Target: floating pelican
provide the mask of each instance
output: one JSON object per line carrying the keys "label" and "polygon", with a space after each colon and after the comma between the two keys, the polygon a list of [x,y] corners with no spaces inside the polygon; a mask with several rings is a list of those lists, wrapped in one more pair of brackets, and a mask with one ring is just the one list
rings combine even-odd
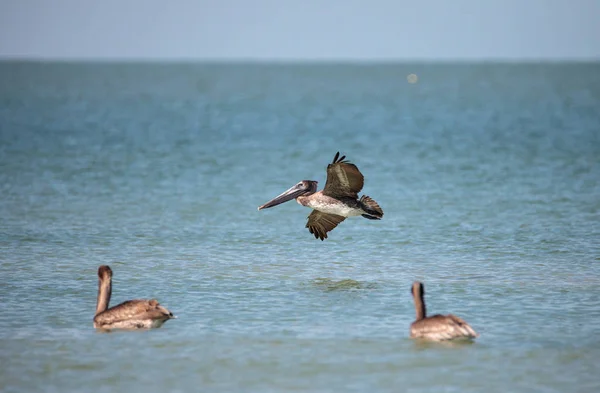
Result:
{"label": "floating pelican", "polygon": [[410,325],[410,338],[421,338],[434,341],[440,341],[460,339],[473,339],[479,336],[467,322],[460,318],[452,314],[444,315],[439,314],[428,317],[426,315],[426,308],[424,300],[424,285],[420,282],[414,282],[411,288],[411,292],[413,296],[416,310],[416,320]]}
{"label": "floating pelican", "polygon": [[327,180],[323,190],[317,192],[317,181],[307,180],[301,181],[280,195],[259,207],[258,210],[269,208],[294,199],[300,204],[314,210],[308,217],[308,221],[306,226],[315,238],[323,240],[327,238],[327,232],[332,230],[347,217],[358,216],[378,220],[382,218],[383,212],[378,203],[364,194],[359,200],[358,195],[364,184],[364,177],[355,165],[345,160],[345,156],[339,157],[341,153],[337,152],[331,164],[327,168]]}
{"label": "floating pelican", "polygon": [[98,268],[99,285],[96,312],[94,318],[94,328],[107,329],[141,329],[158,328],[166,321],[176,317],[167,309],[159,304],[156,299],[148,300],[130,300],[108,309],[112,290],[112,271],[109,266],[103,265]]}

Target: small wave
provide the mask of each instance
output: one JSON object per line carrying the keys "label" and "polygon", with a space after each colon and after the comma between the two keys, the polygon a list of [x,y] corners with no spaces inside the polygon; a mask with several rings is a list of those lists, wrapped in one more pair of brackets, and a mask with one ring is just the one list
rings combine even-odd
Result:
{"label": "small wave", "polygon": [[352,290],[369,289],[374,287],[374,284],[368,283],[363,283],[355,280],[349,279],[344,279],[338,281],[327,278],[317,278],[312,281],[313,285],[319,288],[321,288],[327,291],[348,290]]}

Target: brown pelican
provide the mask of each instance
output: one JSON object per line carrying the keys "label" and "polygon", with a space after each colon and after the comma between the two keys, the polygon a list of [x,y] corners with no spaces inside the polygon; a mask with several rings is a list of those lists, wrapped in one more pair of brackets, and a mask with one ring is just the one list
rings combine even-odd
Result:
{"label": "brown pelican", "polygon": [[337,152],[331,164],[327,168],[327,180],[323,190],[317,192],[317,181],[307,180],[301,181],[283,193],[258,208],[258,210],[269,208],[294,199],[300,204],[314,210],[308,217],[307,227],[310,233],[314,234],[315,238],[323,240],[327,238],[327,232],[332,230],[347,217],[358,216],[378,220],[382,218],[383,212],[378,203],[364,194],[359,200],[358,195],[364,184],[364,177],[355,165],[345,160],[345,156],[339,157],[341,153]]}
{"label": "brown pelican", "polygon": [[411,288],[411,292],[413,296],[416,310],[416,320],[410,325],[410,338],[421,338],[434,341],[440,341],[460,339],[473,339],[479,336],[467,322],[460,318],[452,314],[444,315],[439,314],[428,317],[426,315],[426,307],[424,301],[424,285],[420,282],[414,282]]}
{"label": "brown pelican", "polygon": [[112,289],[112,271],[109,266],[103,265],[98,268],[99,285],[96,312],[94,318],[94,328],[107,329],[125,329],[158,328],[166,321],[176,317],[167,309],[159,304],[156,299],[148,300],[129,300],[107,310],[110,301]]}

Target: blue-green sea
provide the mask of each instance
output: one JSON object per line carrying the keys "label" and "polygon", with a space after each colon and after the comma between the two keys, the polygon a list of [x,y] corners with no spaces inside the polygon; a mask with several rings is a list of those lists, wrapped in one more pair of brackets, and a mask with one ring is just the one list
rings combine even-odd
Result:
{"label": "blue-green sea", "polygon": [[[357,64],[188,64],[7,62],[0,62],[0,391],[5,392],[529,392],[600,392],[600,63],[482,64],[457,63]],[[316,240],[304,226],[310,210],[292,202],[258,212],[257,207],[304,178],[325,185],[327,165],[339,150],[366,176],[363,193],[375,199],[385,211],[382,221],[351,217],[330,232],[327,241]],[[103,333],[93,330],[98,265],[109,264],[114,272],[112,305],[134,298],[155,298],[179,317],[157,330]],[[424,281],[429,313],[453,313],[465,319],[482,335],[470,345],[426,344],[409,340],[408,325],[416,318],[409,287],[414,280]]]}

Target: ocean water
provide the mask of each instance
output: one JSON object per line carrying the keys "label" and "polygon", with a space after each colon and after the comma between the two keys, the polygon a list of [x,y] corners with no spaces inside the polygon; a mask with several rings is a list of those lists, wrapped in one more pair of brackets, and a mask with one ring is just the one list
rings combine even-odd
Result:
{"label": "ocean water", "polygon": [[[99,392],[348,392],[590,392],[599,391],[600,321],[600,64],[91,64],[0,62],[0,390],[4,392],[72,392],[90,389]],[[366,175],[363,192],[379,202],[385,214],[381,222],[352,217],[337,226],[322,243],[304,228],[309,210],[293,202],[257,212],[257,207],[304,178],[325,183],[325,168],[339,150]],[[97,289],[97,267],[108,263],[114,271],[112,306],[131,298],[156,298],[179,317],[152,331],[100,333],[92,328]],[[415,316],[409,287],[414,280],[424,281],[429,313],[454,313],[466,319],[481,335],[472,345],[424,344],[408,339],[408,329]],[[406,81],[411,72],[419,77],[417,84]]]}

